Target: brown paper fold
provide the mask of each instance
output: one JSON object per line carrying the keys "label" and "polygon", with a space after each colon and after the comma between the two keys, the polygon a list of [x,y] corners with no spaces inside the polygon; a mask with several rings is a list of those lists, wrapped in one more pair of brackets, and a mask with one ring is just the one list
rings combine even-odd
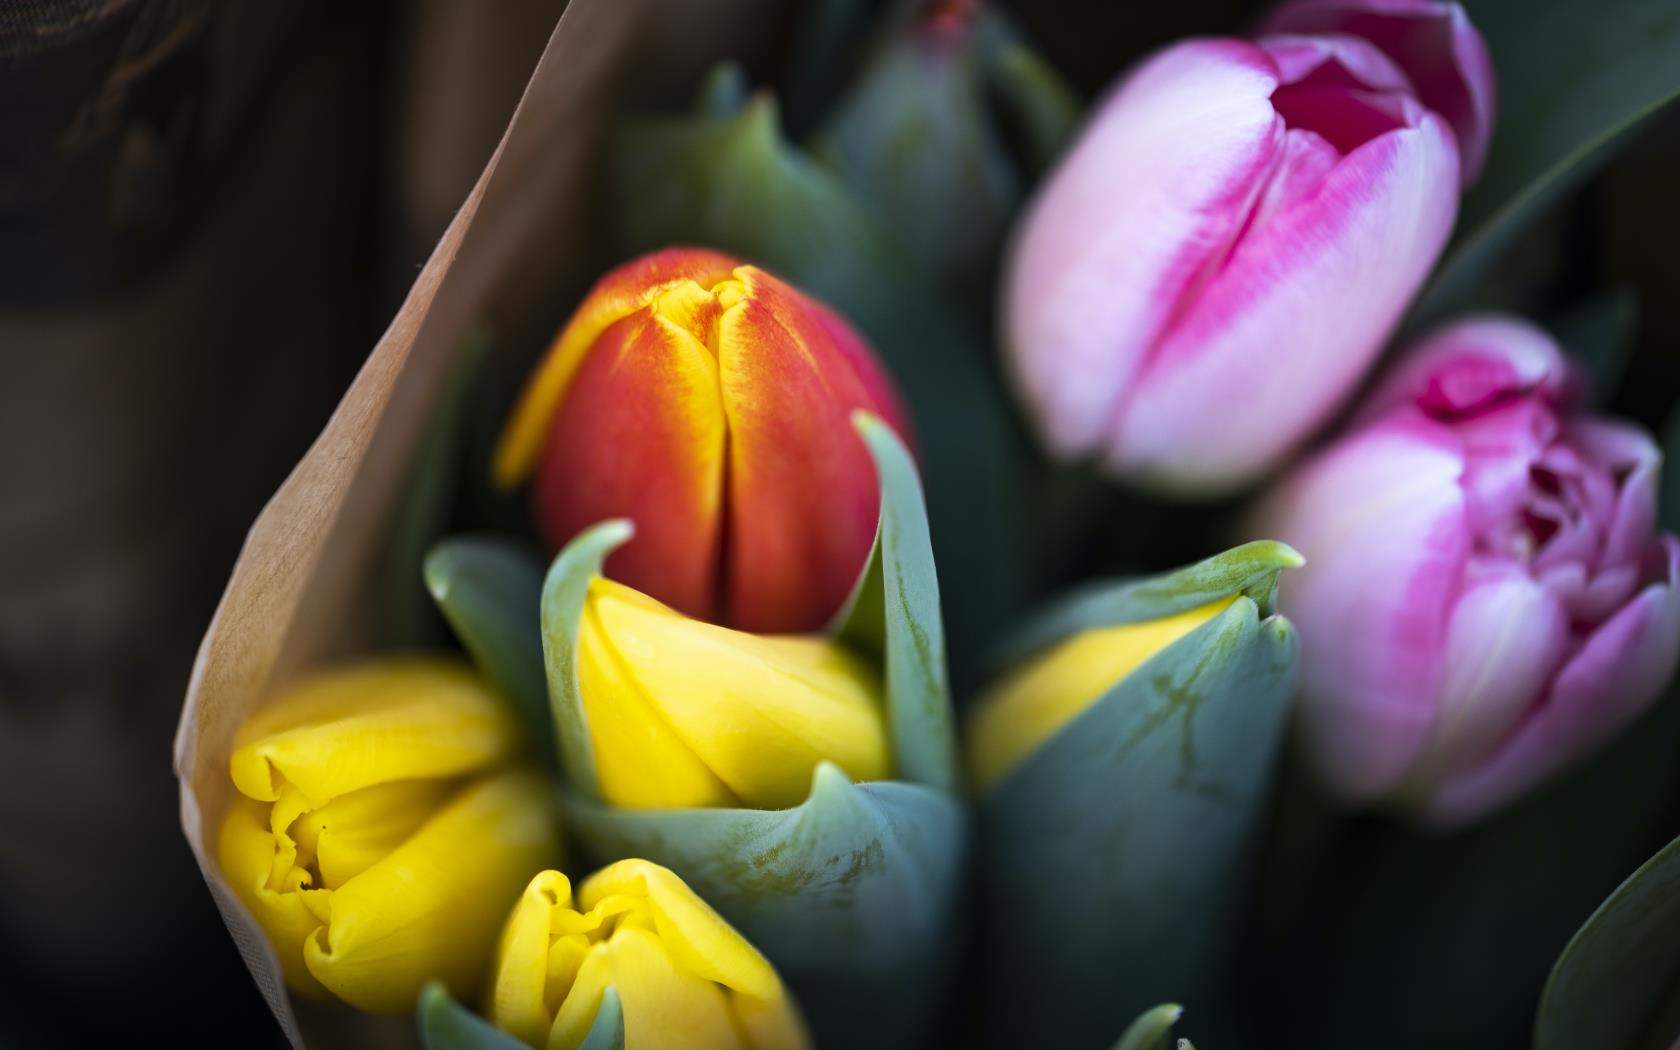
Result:
{"label": "brown paper fold", "polygon": [[759,0],[572,0],[556,28],[492,157],[322,433],[255,521],[199,650],[173,748],[183,830],[225,921],[262,993],[293,1046],[412,1041],[410,1021],[361,1019],[345,1008],[293,1003],[284,986],[275,953],[216,867],[214,839],[233,793],[227,766],[236,729],[263,700],[302,670],[361,649],[371,635],[369,591],[381,542],[426,419],[468,325],[485,318],[527,318],[562,313],[606,263],[593,227],[602,137],[627,99],[681,98],[713,60],[753,51],[770,35],[778,5]]}

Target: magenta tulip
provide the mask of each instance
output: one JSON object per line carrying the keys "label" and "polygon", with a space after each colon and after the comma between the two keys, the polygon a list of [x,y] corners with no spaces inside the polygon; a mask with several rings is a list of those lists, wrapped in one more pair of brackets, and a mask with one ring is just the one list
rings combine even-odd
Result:
{"label": "magenta tulip", "polygon": [[1290,476],[1264,501],[1253,528],[1301,549],[1308,565],[1285,581],[1283,599],[1302,636],[1302,721],[1309,747],[1333,792],[1353,803],[1394,802],[1441,826],[1469,822],[1505,805],[1606,742],[1651,703],[1674,672],[1680,647],[1680,541],[1655,529],[1660,452],[1641,428],[1580,411],[1582,387],[1547,334],[1520,320],[1490,317],[1463,321],[1438,332],[1408,355],[1362,410],[1350,432]]}
{"label": "magenta tulip", "polygon": [[1264,23],[1266,33],[1343,33],[1362,37],[1381,49],[1406,73],[1420,101],[1452,124],[1459,144],[1463,183],[1467,185],[1479,175],[1486,157],[1495,115],[1495,85],[1492,64],[1485,42],[1460,5],[1432,0],[1291,0],[1278,7]]}
{"label": "magenta tulip", "polygon": [[1006,349],[1019,391],[1053,456],[1097,460],[1113,475],[1173,493],[1210,494],[1237,488],[1274,468],[1338,408],[1366,371],[1442,249],[1456,216],[1459,172],[1456,145],[1448,123],[1418,102],[1401,70],[1369,42],[1350,36],[1272,36],[1260,40],[1208,39],[1184,42],[1147,59],[1096,108],[1080,138],[1030,206],[1009,260],[1004,311]]}

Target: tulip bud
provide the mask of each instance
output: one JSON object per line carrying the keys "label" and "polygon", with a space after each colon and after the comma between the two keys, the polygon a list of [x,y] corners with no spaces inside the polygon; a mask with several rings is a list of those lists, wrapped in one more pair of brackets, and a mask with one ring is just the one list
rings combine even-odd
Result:
{"label": "tulip bud", "polygon": [[410,1011],[425,981],[436,977],[457,994],[476,991],[492,958],[497,926],[531,873],[559,860],[556,814],[541,776],[499,768],[518,750],[518,731],[500,701],[475,675],[449,660],[408,658],[378,660],[306,679],[253,718],[241,731],[230,763],[240,796],[224,820],[219,843],[220,863],[236,894],[268,934],[290,987],[304,994],[332,994],[366,1011]]}
{"label": "tulip bud", "polygon": [[[1003,17],[980,2],[933,3],[884,42],[839,102],[812,147],[815,155],[831,163],[848,186],[878,209],[906,251],[928,273],[966,294],[985,294],[995,278],[995,260],[1008,224],[1038,167],[1060,150],[1070,136],[1078,116],[1078,102],[1056,74],[1021,43]],[[1020,116],[1025,139],[1038,140],[1026,149],[1014,150],[1009,118]]]}
{"label": "tulip bud", "polygon": [[574,901],[569,880],[558,871],[543,871],[532,880],[507,921],[500,945],[490,999],[491,1021],[530,1046],[576,1050],[588,1035],[608,989],[615,989],[622,1012],[624,1047],[687,1047],[729,1050],[799,1050],[811,1045],[798,1011],[769,962],[674,873],[648,861],[629,858],[602,869],[584,881]]}
{"label": "tulip bud", "polygon": [[982,793],[998,782],[1047,740],[1147,660],[1223,611],[1237,596],[1232,594],[1186,611],[1143,622],[1096,627],[1080,631],[1001,679],[977,701],[968,721],[968,755],[972,786]]}
{"label": "tulip bud", "polygon": [[496,451],[495,477],[509,488],[535,472],[534,501],[539,530],[555,550],[589,525],[614,516],[634,520],[637,537],[611,556],[609,574],[693,616],[762,631],[810,631],[822,626],[848,596],[875,537],[879,495],[869,456],[849,423],[852,411],[866,408],[905,430],[897,396],[863,340],[838,315],[762,270],[708,250],[672,249],[635,260],[605,275],[578,308],[529,382]]}
{"label": "tulip bud", "polygon": [[1008,264],[1004,309],[1006,348],[1019,391],[1052,454],[1065,459],[1093,457],[1116,476],[1164,490],[1206,494],[1237,488],[1273,468],[1334,411],[1367,369],[1446,242],[1458,206],[1458,151],[1445,121],[1416,101],[1402,72],[1375,47],[1354,37],[1277,37],[1258,40],[1213,39],[1182,42],[1143,62],[1096,110],[1081,136],[1030,206]]}
{"label": "tulip bud", "polygon": [[1029,623],[1005,653],[1016,668],[981,698],[966,727],[980,826],[980,1026],[991,1046],[1100,1046],[1143,1009],[1177,992],[1195,992],[1216,971],[1257,827],[1289,710],[1296,647],[1293,629],[1275,608],[1278,575],[1302,560],[1284,545],[1260,541],[1154,578],[1090,585]]}
{"label": "tulip bud", "polygon": [[1405,72],[1419,101],[1452,124],[1459,149],[1462,179],[1466,186],[1477,178],[1485,161],[1495,115],[1495,77],[1486,44],[1460,4],[1435,0],[1288,0],[1271,13],[1262,26],[1265,33],[1320,34],[1346,34],[1363,38],[1378,47]]}
{"label": "tulip bud", "polygon": [[597,576],[589,588],[579,636],[578,678],[603,800],[632,807],[746,806],[753,808],[786,808],[805,799],[817,764],[827,758],[855,780],[885,779],[890,766],[879,675],[834,641],[814,636],[759,636],[693,620],[621,584]]}
{"label": "tulip bud", "polygon": [[1680,649],[1680,540],[1655,532],[1655,502],[1660,453],[1644,431],[1579,411],[1580,388],[1548,335],[1516,319],[1489,317],[1460,322],[1439,331],[1409,354],[1364,407],[1353,430],[1286,480],[1264,503],[1256,526],[1301,547],[1309,562],[1286,594],[1301,633],[1305,735],[1331,789],[1350,802],[1396,801],[1441,824],[1467,823],[1506,804],[1607,741],[1652,701],[1673,672]]}

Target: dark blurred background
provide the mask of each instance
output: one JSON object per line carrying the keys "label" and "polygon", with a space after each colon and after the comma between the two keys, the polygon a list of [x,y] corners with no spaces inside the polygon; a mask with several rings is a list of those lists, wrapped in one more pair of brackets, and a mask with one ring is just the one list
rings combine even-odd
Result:
{"label": "dark blurred background", "polygon": [[[0,1046],[77,1045],[122,1034],[181,1044],[280,1041],[209,899],[180,832],[168,750],[194,653],[250,521],[320,428],[497,142],[565,0],[419,0],[407,4],[182,0],[0,0],[0,946]],[[1609,373],[1608,404],[1658,429],[1676,400],[1674,349],[1680,346],[1680,197],[1680,123],[1658,123],[1531,234],[1509,279],[1541,314],[1562,315],[1609,290],[1633,313],[1623,366]],[[1306,1043],[1332,1045],[1339,1023],[1393,1005],[1378,993],[1439,960],[1404,929],[1350,928],[1337,920],[1337,902],[1296,885],[1292,860],[1329,846],[1317,841],[1269,847],[1271,892],[1301,898],[1246,949],[1271,1046],[1311,1012],[1324,1028]],[[1047,0],[1005,6],[1088,98],[1136,55],[1181,35],[1242,30],[1263,5],[1245,0],[1147,4]],[[1620,837],[1545,923],[1513,931],[1512,959],[1541,975],[1569,932],[1634,863],[1675,831],[1676,778],[1642,783],[1650,834]],[[1323,993],[1349,937],[1390,938],[1401,954],[1335,1008],[1304,1010],[1305,981]],[[1387,864],[1388,830],[1359,828],[1337,846],[1365,865]],[[1457,844],[1418,860],[1421,883],[1479,860]],[[1670,716],[1644,733],[1672,755],[1680,734]],[[1501,1015],[1484,1043],[1439,1042],[1501,1048],[1519,1019]],[[1547,854],[1511,846],[1509,864],[1546,865]],[[1449,969],[1455,980],[1476,981],[1480,956]],[[1623,798],[1595,776],[1580,797]],[[1477,894],[1503,896],[1506,884],[1492,873]]]}

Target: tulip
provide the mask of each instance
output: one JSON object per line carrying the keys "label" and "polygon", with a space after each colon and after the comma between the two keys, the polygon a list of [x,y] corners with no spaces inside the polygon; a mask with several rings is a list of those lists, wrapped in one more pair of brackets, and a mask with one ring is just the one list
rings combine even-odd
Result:
{"label": "tulip", "polygon": [[885,38],[834,108],[813,145],[814,154],[831,165],[860,200],[873,204],[923,271],[966,295],[987,294],[996,274],[995,259],[1010,221],[1034,175],[1065,146],[1078,120],[1078,103],[1058,75],[1024,44],[1000,13],[975,0],[932,4]]}
{"label": "tulip", "polygon": [[1351,34],[1375,44],[1405,72],[1419,100],[1452,124],[1459,149],[1463,184],[1469,185],[1479,174],[1485,161],[1495,115],[1495,84],[1492,62],[1485,43],[1460,4],[1429,0],[1292,0],[1279,6],[1263,23],[1264,33]]}
{"label": "tulip", "polygon": [[1295,473],[1262,504],[1256,527],[1299,546],[1309,561],[1285,593],[1302,633],[1304,734],[1331,790],[1354,804],[1389,800],[1439,825],[1462,824],[1494,811],[1603,744],[1651,702],[1674,671],[1680,648],[1680,541],[1654,529],[1660,453],[1641,428],[1581,411],[1582,387],[1547,334],[1519,320],[1487,316],[1450,325],[1416,347],[1377,391],[1348,434]]}
{"label": "tulip", "polygon": [[625,516],[637,525],[636,539],[612,555],[608,574],[693,616],[759,631],[811,631],[823,626],[849,595],[875,538],[879,493],[869,456],[849,423],[853,410],[868,409],[905,430],[897,396],[863,339],[830,310],[764,271],[715,252],[672,248],[633,261],[603,276],[566,325],[526,387],[496,451],[494,477],[509,488],[535,473],[534,502],[539,529],[554,550],[602,519]]}
{"label": "tulip", "polygon": [[1256,41],[1205,39],[1176,44],[1144,62],[1095,111],[1083,133],[1030,205],[1007,265],[1004,317],[1006,350],[1018,389],[1053,456],[1096,459],[1115,476],[1169,492],[1207,495],[1235,489],[1273,468],[1334,412],[1370,364],[1446,242],[1458,205],[1458,151],[1446,121],[1416,101],[1402,72],[1374,46],[1355,37],[1271,37]]}
{"label": "tulip", "polygon": [[475,675],[452,661],[423,658],[380,659],[305,679],[242,727],[230,763],[239,796],[224,820],[219,842],[220,863],[235,892],[269,936],[290,987],[306,995],[333,995],[365,1011],[411,1011],[424,982],[436,977],[457,994],[476,991],[491,961],[498,925],[532,873],[559,860],[556,815],[542,777],[506,766],[518,747],[519,732],[500,699]]}
{"label": "tulip", "polygon": [[573,1050],[584,1042],[609,987],[616,990],[622,1012],[625,1050],[679,1046],[723,1050],[797,1050],[811,1045],[798,1011],[769,962],[675,874],[646,860],[628,859],[602,869],[584,881],[574,901],[570,880],[558,871],[543,871],[534,877],[516,905],[502,935],[490,997],[490,1018],[496,1025],[531,1046]]}
{"label": "tulip", "polygon": [[968,719],[968,758],[972,786],[984,793],[1087,708],[1153,656],[1222,612],[1237,596],[1233,594],[1182,612],[1142,622],[1088,628],[1067,638],[994,684],[977,702]]}
{"label": "tulip", "polygon": [[1282,544],[1259,541],[1153,578],[1091,584],[1027,622],[1003,654],[1013,668],[979,699],[967,723],[967,751],[979,817],[977,981],[983,1046],[1103,1046],[1140,1011],[1176,993],[1203,987],[1217,969],[1230,927],[1228,905],[1240,898],[1294,688],[1296,636],[1275,602],[1279,573],[1302,564],[1299,554]]}
{"label": "tulip", "polygon": [[578,644],[578,679],[603,799],[612,804],[644,808],[735,806],[777,809],[805,800],[817,765],[827,758],[854,780],[883,780],[890,766],[880,676],[836,642],[811,636],[758,636],[691,619],[622,584],[596,576],[586,598]]}

